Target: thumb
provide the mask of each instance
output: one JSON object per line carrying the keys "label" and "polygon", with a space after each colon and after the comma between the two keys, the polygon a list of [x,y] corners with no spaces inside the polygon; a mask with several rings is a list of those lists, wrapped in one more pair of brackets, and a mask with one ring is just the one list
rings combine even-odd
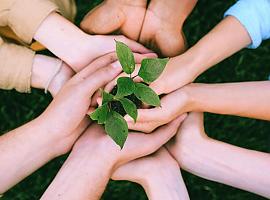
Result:
{"label": "thumb", "polygon": [[117,30],[121,27],[125,20],[125,16],[123,12],[119,9],[112,9],[107,7],[106,3],[102,3],[102,4],[98,6],[92,10],[85,16],[80,25],[81,28],[86,32],[92,34],[102,34],[102,35],[111,33]]}

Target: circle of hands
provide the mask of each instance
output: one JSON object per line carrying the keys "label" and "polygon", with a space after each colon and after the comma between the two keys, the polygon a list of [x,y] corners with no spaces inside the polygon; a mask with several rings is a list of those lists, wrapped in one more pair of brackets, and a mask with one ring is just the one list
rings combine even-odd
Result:
{"label": "circle of hands", "polygon": [[[161,173],[167,174],[167,169],[171,169],[176,178],[175,185],[182,181],[178,163],[174,157],[174,153],[184,146],[182,142],[188,140],[190,134],[197,134],[197,138],[204,138],[202,113],[194,113],[187,115],[184,109],[179,112],[172,112],[171,103],[177,96],[183,95],[181,104],[185,103],[185,96],[181,91],[173,92],[176,88],[169,88],[165,85],[168,74],[173,72],[169,65],[160,78],[149,86],[159,94],[168,94],[161,99],[161,107],[150,109],[138,109],[138,120],[135,125],[127,116],[126,118],[130,130],[140,131],[130,134],[122,151],[117,147],[105,132],[103,127],[91,122],[86,115],[93,111],[101,101],[99,88],[102,88],[109,92],[116,83],[117,77],[122,76],[120,64],[117,60],[116,53],[109,53],[94,60],[71,78],[64,86],[51,92],[55,98],[43,114],[51,126],[59,133],[64,134],[64,139],[56,146],[64,153],[73,147],[72,154],[95,154],[102,159],[103,155],[113,161],[112,165],[111,178],[115,180],[127,180],[146,185],[145,174],[149,174],[149,177],[157,176]],[[145,1],[131,1],[127,3],[121,3],[114,1],[105,1],[88,13],[82,21],[80,26],[86,33],[102,35],[107,34],[121,34],[125,36],[115,36],[116,39],[125,42],[135,53],[136,69],[134,73],[138,72],[142,59],[148,57],[158,57],[153,51],[162,56],[170,57],[178,55],[185,51],[186,45],[182,27],[186,17],[181,17],[181,24],[178,17],[171,17],[171,13],[159,5],[158,1],[154,1],[147,6]],[[145,48],[133,41],[137,41],[151,50]],[[65,65],[66,74],[72,74]],[[192,81],[183,79],[183,85]],[[186,189],[183,195],[188,197]]]}
{"label": "circle of hands", "polygon": [[[41,164],[58,156],[71,152],[67,160],[52,183],[41,199],[54,199],[55,195],[59,198],[65,193],[69,195],[70,199],[77,199],[78,191],[89,191],[89,185],[96,181],[96,185],[87,193],[91,195],[90,199],[97,199],[101,197],[99,191],[104,189],[109,178],[116,180],[126,180],[138,183],[143,186],[150,199],[169,199],[165,189],[159,189],[164,185],[168,186],[170,195],[175,199],[180,196],[184,199],[189,199],[187,191],[179,169],[182,168],[192,172],[189,167],[195,170],[199,167],[190,157],[195,151],[200,155],[200,150],[195,148],[206,149],[212,141],[205,132],[202,113],[189,112],[192,101],[188,97],[188,85],[193,82],[198,75],[197,73],[184,67],[188,61],[184,58],[171,59],[159,78],[149,85],[158,95],[162,95],[160,107],[152,108],[144,107],[138,110],[138,117],[135,124],[130,117],[125,116],[130,133],[122,150],[118,147],[106,133],[103,127],[91,121],[87,115],[95,110],[101,103],[100,87],[109,93],[115,85],[118,77],[124,76],[121,66],[114,51],[114,40],[123,41],[134,52],[136,68],[133,74],[137,74],[142,60],[147,57],[153,58],[158,56],[173,57],[186,51],[186,41],[182,30],[184,22],[196,4],[196,0],[188,1],[187,5],[173,5],[172,1],[153,0],[148,3],[144,0],[133,1],[119,0],[120,1],[106,0],[89,12],[82,21],[80,25],[81,29],[88,34],[95,35],[87,45],[97,47],[97,51],[93,50],[89,56],[89,48],[82,49],[80,62],[70,62],[68,57],[62,65],[61,71],[52,81],[48,89],[54,98],[48,108],[31,124],[35,127],[40,127],[48,132],[49,142],[43,145],[52,147],[44,160],[19,176],[24,177],[31,171],[41,166]],[[16,181],[8,173],[1,179],[7,183],[0,193],[13,186]],[[219,171],[213,171],[212,175],[207,178],[231,184],[229,180],[222,180],[218,178]],[[68,188],[62,188],[62,183],[72,181],[73,194]],[[179,11],[172,13],[172,7],[178,7]],[[206,169],[202,168],[200,175],[204,177]],[[241,187],[241,183],[237,182],[234,186]],[[211,145],[217,151],[217,145]],[[149,190],[152,186],[155,191]],[[248,186],[242,188],[250,189]],[[103,180],[98,184],[98,180]]]}

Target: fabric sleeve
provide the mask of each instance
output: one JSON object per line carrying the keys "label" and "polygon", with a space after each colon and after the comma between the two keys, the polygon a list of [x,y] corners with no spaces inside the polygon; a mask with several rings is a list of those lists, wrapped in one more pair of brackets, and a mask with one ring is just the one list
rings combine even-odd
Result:
{"label": "fabric sleeve", "polygon": [[251,38],[252,42],[248,47],[249,48],[256,48],[261,44],[262,40],[265,40],[270,38],[270,0],[239,0],[231,7],[225,12],[224,16],[232,16],[239,20],[241,24],[245,27]]}
{"label": "fabric sleeve", "polygon": [[29,93],[31,90],[31,78],[32,68],[35,52],[25,47],[5,42],[0,38],[0,88],[9,90],[11,89],[15,89],[19,92]]}
{"label": "fabric sleeve", "polygon": [[57,5],[53,2],[49,0],[1,0],[0,7],[0,26],[9,26],[17,36],[25,42],[25,43],[30,44],[38,28],[42,22],[51,12],[58,11]]}

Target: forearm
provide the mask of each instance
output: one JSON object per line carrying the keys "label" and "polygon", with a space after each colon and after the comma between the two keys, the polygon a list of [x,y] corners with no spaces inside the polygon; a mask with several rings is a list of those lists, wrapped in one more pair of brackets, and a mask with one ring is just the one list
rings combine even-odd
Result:
{"label": "forearm", "polygon": [[107,162],[106,163],[106,159],[100,159],[101,155],[90,153],[86,147],[78,152],[72,152],[67,160],[64,164],[51,184],[43,195],[41,199],[46,200],[46,199],[51,200],[58,199],[56,200],[65,199],[71,199],[84,200],[86,199],[91,200],[95,200],[100,199],[103,193],[111,175],[111,163]]}
{"label": "forearm", "polygon": [[48,89],[53,96],[55,96],[66,82],[71,78],[74,74],[73,70],[66,64],[60,60],[56,58],[51,57],[37,54],[34,58],[31,76],[31,87],[41,89]]}
{"label": "forearm", "polygon": [[0,178],[1,176],[0,185],[0,194],[3,193],[26,177],[46,163],[50,160],[54,158],[58,153],[56,148],[53,148],[57,145],[51,135],[46,132],[46,130],[41,123],[37,120],[33,120],[27,124],[10,132],[5,134],[0,137]]}
{"label": "forearm", "polygon": [[182,178],[181,173],[179,169],[172,171],[168,169],[164,169],[167,170],[162,172],[157,172],[156,175],[150,177],[142,184],[141,184],[145,190],[147,197],[151,200],[158,200],[162,199],[171,200],[188,200],[189,196],[184,182]]}
{"label": "forearm", "polygon": [[241,148],[228,144],[210,139],[205,139],[207,140],[196,142],[194,139],[193,145],[189,144],[189,146],[184,145],[178,153],[176,157],[181,166],[186,170],[201,177],[222,183],[258,194],[270,198],[270,193],[269,189],[270,183],[270,172],[269,168],[270,162],[270,156],[269,154]]}
{"label": "forearm", "polygon": [[181,55],[174,58],[171,62],[177,66],[177,62],[183,59],[188,60],[190,64],[188,66],[194,75],[196,77],[214,65],[227,58],[238,51],[245,47],[251,43],[251,39],[248,33],[243,25],[235,18],[231,16],[229,16],[224,19],[214,28],[185,53]]}
{"label": "forearm", "polygon": [[86,56],[85,53],[90,49],[89,47],[95,44],[89,44],[89,40],[90,36],[86,34],[73,24],[69,21],[60,15],[56,13],[52,13],[44,20],[38,29],[34,36],[34,38],[45,46],[58,57],[60,58],[70,65],[75,71],[79,71],[83,67],[89,64],[87,60],[81,59]]}
{"label": "forearm", "polygon": [[235,115],[244,117],[257,118],[257,119],[270,120],[270,110],[269,106],[270,92],[269,88],[270,86],[270,81],[259,81],[257,82],[229,83],[221,84],[198,84],[196,83],[188,85],[184,87],[188,94],[191,104],[189,111],[193,111],[208,112],[220,114]]}

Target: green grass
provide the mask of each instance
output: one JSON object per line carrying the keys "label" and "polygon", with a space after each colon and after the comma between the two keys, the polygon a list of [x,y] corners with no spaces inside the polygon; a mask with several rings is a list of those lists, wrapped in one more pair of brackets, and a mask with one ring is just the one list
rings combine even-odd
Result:
{"label": "green grass", "polygon": [[[206,114],[205,123],[207,132],[214,138],[239,146],[260,151],[269,152],[270,140],[269,136],[270,130],[269,122],[228,116],[223,116],[211,114]],[[266,80],[270,72],[270,42],[265,42],[261,47],[255,50],[244,50],[219,64],[197,79],[200,82],[212,83],[241,81],[260,80]],[[52,99],[41,91],[34,90],[31,94],[19,94],[14,91],[0,91],[0,132],[4,133],[17,127],[40,115]],[[185,26],[185,33],[190,45],[195,43],[221,20],[224,12],[235,1],[231,0],[226,1],[204,0],[200,0],[197,6],[187,22]],[[182,172],[189,191],[191,199],[199,200],[203,199],[216,200],[262,200],[265,199],[256,195],[227,186],[202,179],[185,172]],[[61,157],[52,161],[16,186],[6,193],[0,200],[31,200],[38,199],[42,194],[57,172],[64,161],[66,157]],[[114,200],[118,199],[137,200],[147,199],[144,192],[141,187],[135,184],[127,182],[110,182],[103,197],[104,200]],[[96,0],[89,1],[85,0],[78,0],[78,13],[77,22],[80,21],[85,13],[100,2]]]}

